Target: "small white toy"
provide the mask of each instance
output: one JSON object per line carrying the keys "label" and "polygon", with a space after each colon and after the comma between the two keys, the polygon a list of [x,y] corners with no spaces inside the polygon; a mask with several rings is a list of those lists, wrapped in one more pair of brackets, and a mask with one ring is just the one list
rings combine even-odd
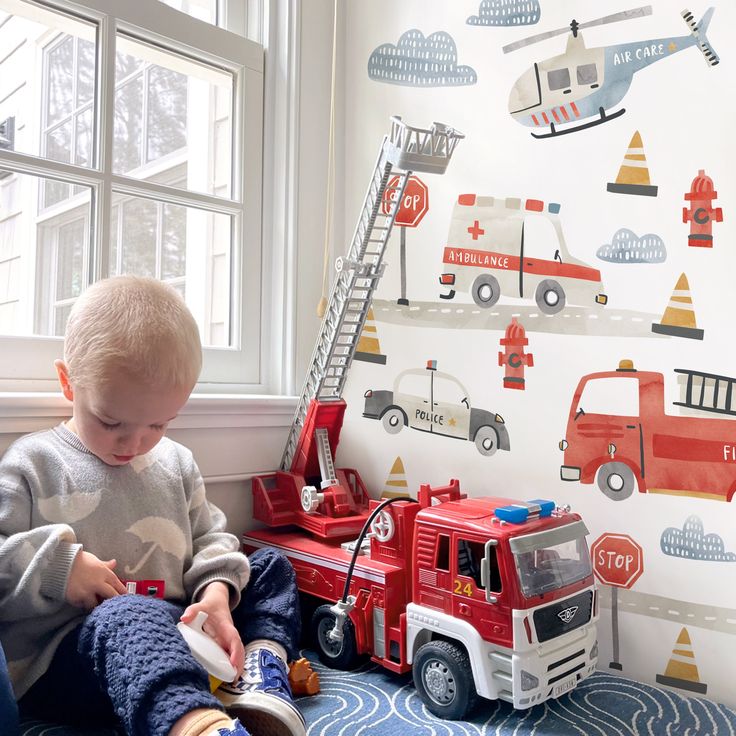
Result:
{"label": "small white toy", "polygon": [[204,611],[200,611],[192,622],[188,624],[181,622],[177,623],[177,627],[190,648],[195,659],[203,666],[210,676],[210,686],[212,691],[216,690],[222,682],[228,683],[233,681],[237,671],[231,663],[227,654],[203,628],[208,616]]}

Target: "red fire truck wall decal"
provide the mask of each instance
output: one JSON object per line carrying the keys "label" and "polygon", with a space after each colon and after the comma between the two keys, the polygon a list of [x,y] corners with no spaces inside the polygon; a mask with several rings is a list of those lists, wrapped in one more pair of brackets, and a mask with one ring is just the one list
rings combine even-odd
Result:
{"label": "red fire truck wall decal", "polygon": [[596,255],[601,260],[612,263],[629,264],[655,264],[664,262],[668,256],[665,244],[661,237],[653,233],[648,233],[640,237],[630,229],[622,228],[614,233],[610,244],[605,244],[598,248]]}
{"label": "red fire truck wall decal", "polygon": [[648,168],[640,132],[636,130],[632,137],[626,154],[615,181],[607,183],[607,191],[615,193],[644,196],[657,196],[658,187],[651,185]]}
{"label": "red fire truck wall decal", "polygon": [[669,556],[702,561],[729,562],[736,562],[736,553],[725,551],[725,543],[720,535],[713,533],[705,534],[702,518],[692,514],[686,520],[682,528],[669,527],[664,530],[661,536],[660,544],[662,552]]}
{"label": "red fire truck wall decal", "polygon": [[503,417],[492,411],[471,406],[469,393],[458,379],[449,374],[437,371],[437,361],[429,360],[425,369],[409,369],[402,372],[395,379],[392,390],[365,390],[363,417],[378,420],[388,434],[396,434],[407,427],[438,436],[464,439],[473,442],[481,455],[491,456],[499,449],[510,450],[508,433]]}
{"label": "red fire truck wall decal", "polygon": [[370,56],[368,63],[368,76],[376,81],[399,85],[419,87],[462,86],[476,84],[477,74],[472,67],[458,64],[456,44],[452,37],[444,31],[437,31],[426,37],[419,29],[411,29],[401,35],[397,44],[385,43],[375,49]]}
{"label": "red fire truck wall decal", "polygon": [[505,368],[503,383],[504,388],[520,390],[524,390],[526,386],[525,381],[525,367],[534,367],[533,354],[524,352],[529,342],[525,335],[524,327],[513,317],[511,323],[507,326],[504,337],[499,341],[504,350],[498,353],[498,365]]}
{"label": "red fire truck wall decal", "polygon": [[481,0],[477,15],[468,16],[466,24],[476,26],[504,26],[533,25],[539,21],[541,14],[539,0]]}
{"label": "red fire truck wall decal", "polygon": [[[612,500],[622,500],[631,496],[634,491],[689,496],[693,498],[730,501],[736,491],[736,422],[721,416],[725,414],[736,415],[736,392],[730,391],[736,380],[719,383],[722,393],[714,406],[705,395],[693,389],[689,393],[689,401],[676,403],[692,411],[693,416],[678,416],[665,413],[664,378],[662,373],[636,370],[631,360],[621,360],[617,369],[583,376],[575,390],[570,407],[565,438],[558,445],[565,452],[560,474],[562,480],[591,484],[595,482],[602,493]],[[703,373],[678,369],[681,374],[690,374],[691,387],[699,386]]]}
{"label": "red fire truck wall decal", "polygon": [[705,175],[705,171],[700,169],[697,176],[693,179],[690,190],[683,196],[690,206],[683,207],[682,218],[684,223],[690,222],[690,232],[688,238],[688,246],[695,247],[704,247],[711,248],[713,244],[712,226],[713,222],[723,222],[723,213],[721,207],[713,207],[713,202],[718,196],[711,178]]}
{"label": "red fire truck wall decal", "polygon": [[659,323],[652,323],[651,329],[654,333],[699,340],[703,340],[704,330],[697,327],[693,303],[688,280],[686,274],[682,273],[676,284],[669,302]]}

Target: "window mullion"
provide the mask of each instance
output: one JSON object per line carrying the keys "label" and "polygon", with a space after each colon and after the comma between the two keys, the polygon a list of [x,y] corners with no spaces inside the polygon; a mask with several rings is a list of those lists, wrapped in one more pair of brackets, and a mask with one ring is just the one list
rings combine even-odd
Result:
{"label": "window mullion", "polygon": [[96,96],[97,104],[96,137],[96,150],[95,163],[101,174],[99,182],[93,189],[93,213],[94,218],[91,229],[91,246],[90,271],[91,281],[106,277],[110,274],[109,252],[112,194],[112,173],[115,99],[115,37],[116,29],[114,17],[106,16],[101,21],[98,28]]}

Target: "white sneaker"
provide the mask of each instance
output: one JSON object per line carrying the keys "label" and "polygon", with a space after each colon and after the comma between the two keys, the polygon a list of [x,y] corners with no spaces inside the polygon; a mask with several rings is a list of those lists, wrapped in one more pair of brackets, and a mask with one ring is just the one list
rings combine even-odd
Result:
{"label": "white sneaker", "polygon": [[222,684],[215,693],[229,714],[240,719],[247,728],[256,736],[306,736],[306,728],[304,719],[294,703],[288,680],[287,668],[280,658],[268,649],[255,649],[247,655],[243,674],[235,685]]}

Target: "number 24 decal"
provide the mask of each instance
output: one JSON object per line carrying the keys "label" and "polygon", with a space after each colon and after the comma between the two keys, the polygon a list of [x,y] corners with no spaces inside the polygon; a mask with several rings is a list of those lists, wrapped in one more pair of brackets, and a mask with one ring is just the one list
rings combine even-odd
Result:
{"label": "number 24 decal", "polygon": [[473,590],[470,582],[464,582],[458,579],[454,579],[454,593],[469,596],[473,596]]}

